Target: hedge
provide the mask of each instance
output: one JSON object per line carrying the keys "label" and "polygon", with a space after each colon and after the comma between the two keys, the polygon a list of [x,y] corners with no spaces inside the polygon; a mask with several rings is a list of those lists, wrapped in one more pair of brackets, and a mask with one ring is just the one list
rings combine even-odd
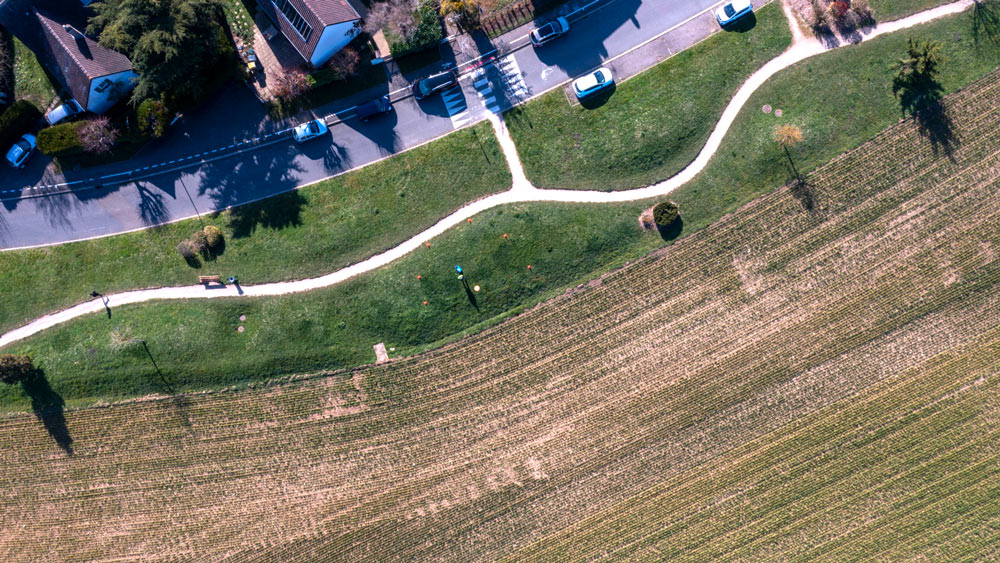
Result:
{"label": "hedge", "polygon": [[33,129],[42,116],[38,109],[31,103],[26,100],[18,100],[0,115],[0,150],[6,152],[15,141],[24,134]]}
{"label": "hedge", "polygon": [[85,121],[59,124],[42,130],[37,137],[38,149],[44,154],[55,157],[75,155],[83,152],[83,145],[79,136],[79,128]]}
{"label": "hedge", "polygon": [[438,45],[444,36],[441,25],[439,21],[435,4],[429,0],[422,0],[414,14],[414,19],[418,21],[418,27],[407,37],[401,37],[387,29],[386,34],[390,44],[390,53],[395,59],[408,54],[418,52]]}

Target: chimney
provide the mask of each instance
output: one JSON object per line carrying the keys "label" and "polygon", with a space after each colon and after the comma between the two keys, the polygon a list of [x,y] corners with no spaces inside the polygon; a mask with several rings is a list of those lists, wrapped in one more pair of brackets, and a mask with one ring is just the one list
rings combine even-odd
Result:
{"label": "chimney", "polygon": [[65,24],[64,23],[63,27],[65,31],[73,37],[78,40],[84,39],[85,37],[81,32],[71,25]]}

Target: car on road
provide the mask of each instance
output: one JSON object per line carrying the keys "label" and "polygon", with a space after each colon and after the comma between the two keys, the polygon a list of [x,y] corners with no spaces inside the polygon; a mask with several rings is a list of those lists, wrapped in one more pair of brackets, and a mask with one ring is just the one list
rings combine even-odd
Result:
{"label": "car on road", "polygon": [[411,86],[411,92],[416,100],[420,100],[434,94],[448,89],[458,84],[459,76],[457,70],[449,63],[442,72],[435,74],[413,83]]}
{"label": "car on road", "polygon": [[35,136],[30,134],[25,134],[10,148],[6,155],[6,158],[10,165],[16,168],[20,168],[24,166],[26,162],[33,152],[37,145]]}
{"label": "car on road", "polygon": [[577,79],[573,83],[573,89],[577,98],[581,100],[602,91],[607,88],[613,86],[614,82],[611,71],[608,68],[602,67],[593,72]]}
{"label": "car on road", "polygon": [[390,96],[387,94],[381,97],[360,105],[356,109],[359,118],[362,122],[366,122],[371,118],[389,112],[393,110],[390,99]]}
{"label": "car on road", "polygon": [[569,31],[569,23],[565,17],[559,17],[533,30],[528,34],[531,42],[534,47],[539,47],[560,36]]}
{"label": "car on road", "polygon": [[293,138],[298,142],[304,142],[318,137],[328,132],[328,127],[323,119],[316,119],[296,126],[293,130]]}
{"label": "car on road", "polygon": [[716,18],[721,27],[725,27],[752,13],[752,7],[751,0],[732,0],[721,7],[716,13]]}
{"label": "car on road", "polygon": [[83,108],[74,100],[72,99],[67,102],[59,106],[45,114],[45,120],[50,125],[54,125],[64,120],[75,116],[84,112]]}

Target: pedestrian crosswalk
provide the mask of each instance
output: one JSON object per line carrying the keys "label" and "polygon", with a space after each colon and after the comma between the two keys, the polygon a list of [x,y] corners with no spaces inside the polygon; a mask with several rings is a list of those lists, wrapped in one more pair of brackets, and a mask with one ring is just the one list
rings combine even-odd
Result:
{"label": "pedestrian crosswalk", "polygon": [[495,114],[499,113],[528,97],[528,90],[514,55],[509,55],[496,60],[492,65],[499,77],[494,80],[487,67],[482,67],[473,76],[473,85],[486,108]]}
{"label": "pedestrian crosswalk", "polygon": [[463,92],[461,86],[457,86],[442,92],[442,99],[453,125],[453,127],[457,129],[467,124],[472,118]]}

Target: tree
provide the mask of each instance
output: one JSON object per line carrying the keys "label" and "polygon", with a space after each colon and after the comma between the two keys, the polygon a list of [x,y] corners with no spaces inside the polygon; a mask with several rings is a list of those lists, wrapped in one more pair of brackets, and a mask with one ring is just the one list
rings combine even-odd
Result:
{"label": "tree", "polygon": [[106,154],[113,148],[119,136],[119,130],[111,125],[110,119],[106,116],[99,116],[83,123],[78,130],[79,138],[84,150],[97,154]]}
{"label": "tree", "polygon": [[156,98],[165,92],[173,91],[196,95],[207,78],[206,71],[214,64],[219,52],[217,15],[221,9],[220,0],[101,0],[90,5],[96,12],[87,25],[87,32],[98,35],[100,44],[129,56],[137,76],[132,96],[133,104],[148,98]]}
{"label": "tree", "polygon": [[782,147],[791,165],[793,171],[797,179],[800,179],[800,175],[797,170],[790,155],[789,147],[793,147],[803,140],[803,132],[799,126],[792,124],[778,125],[773,132],[773,138],[776,143]]}
{"label": "tree", "polygon": [[4,354],[0,356],[0,382],[8,384],[14,384],[25,380],[35,372],[31,357],[26,355]]}
{"label": "tree", "polygon": [[277,78],[274,90],[275,96],[286,101],[290,101],[298,98],[308,92],[312,85],[309,75],[303,71],[298,69],[287,70]]}
{"label": "tree", "polygon": [[943,89],[937,80],[940,65],[944,60],[941,52],[942,46],[939,41],[929,40],[915,40],[909,38],[906,56],[898,60],[891,68],[895,73],[893,80],[892,91],[899,98],[904,111],[914,113],[940,98]]}
{"label": "tree", "polygon": [[441,0],[440,14],[443,17],[454,14],[457,21],[460,26],[465,29],[476,29],[479,25],[479,16],[480,12],[478,0]]}

